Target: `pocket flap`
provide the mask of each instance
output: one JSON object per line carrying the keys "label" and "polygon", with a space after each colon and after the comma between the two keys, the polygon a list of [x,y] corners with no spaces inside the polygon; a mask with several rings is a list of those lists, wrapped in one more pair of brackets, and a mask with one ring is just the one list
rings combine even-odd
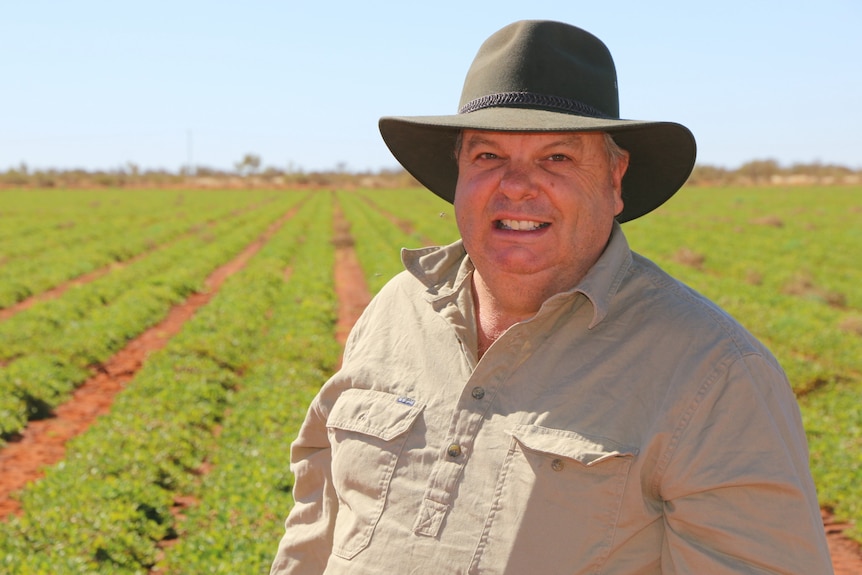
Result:
{"label": "pocket flap", "polygon": [[348,389],[341,394],[333,406],[327,421],[327,427],[366,434],[387,441],[391,440],[407,431],[423,408],[424,404],[411,398],[374,390],[362,389]]}
{"label": "pocket flap", "polygon": [[515,426],[511,433],[515,440],[527,449],[575,460],[586,466],[594,465],[609,458],[631,456],[635,456],[638,450],[626,447],[612,440],[601,437],[589,437],[573,431],[548,428],[534,425],[521,425]]}

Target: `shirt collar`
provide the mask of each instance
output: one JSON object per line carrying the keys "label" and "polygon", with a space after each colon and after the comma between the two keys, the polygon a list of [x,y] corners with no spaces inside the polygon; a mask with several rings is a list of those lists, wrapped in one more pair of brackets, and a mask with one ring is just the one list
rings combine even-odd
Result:
{"label": "shirt collar", "polygon": [[432,300],[449,296],[458,291],[470,277],[474,269],[472,262],[467,255],[461,239],[446,246],[415,249],[402,249],[401,257],[404,267],[426,287],[428,296]]}
{"label": "shirt collar", "polygon": [[[594,311],[590,329],[599,324],[608,314],[611,302],[632,262],[632,255],[627,241],[619,223],[615,221],[605,250],[580,283],[570,290],[557,294],[546,300],[538,314],[582,294],[592,303]],[[447,246],[412,249],[402,249],[401,256],[405,269],[426,286],[429,301],[435,301],[450,297],[461,289],[472,274],[474,267],[463,246],[463,242],[459,240]]]}
{"label": "shirt collar", "polygon": [[609,313],[612,301],[633,261],[631,250],[619,223],[614,221],[608,244],[602,254],[578,285],[571,290],[551,297],[547,303],[557,298],[571,297],[576,294],[580,293],[587,297],[593,305],[594,311],[593,318],[589,326],[590,330],[600,323]]}

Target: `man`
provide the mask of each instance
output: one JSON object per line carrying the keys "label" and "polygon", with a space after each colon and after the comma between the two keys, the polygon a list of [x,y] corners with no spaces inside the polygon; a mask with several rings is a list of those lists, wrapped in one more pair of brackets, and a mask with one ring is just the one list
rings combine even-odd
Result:
{"label": "man", "polygon": [[695,161],[695,143],[689,131],[679,124],[620,120],[614,64],[604,44],[587,32],[561,23],[528,21],[507,26],[483,43],[466,78],[459,115],[381,119],[381,134],[400,163],[432,191],[453,203],[462,240],[446,247],[404,251],[405,270],[379,292],[351,333],[341,370],[322,387],[291,450],[295,502],[271,573],[354,574],[580,574],[739,573],[826,574],[832,571],[807,457],[806,441],[797,405],[782,370],[769,352],[724,312],[629,249],[619,224],[656,209],[684,183]]}

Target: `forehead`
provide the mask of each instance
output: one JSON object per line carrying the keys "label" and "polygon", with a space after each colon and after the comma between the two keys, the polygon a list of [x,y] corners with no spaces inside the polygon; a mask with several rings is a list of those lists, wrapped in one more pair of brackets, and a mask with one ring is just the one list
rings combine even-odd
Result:
{"label": "forehead", "polygon": [[462,133],[461,138],[462,146],[467,148],[480,145],[500,145],[535,146],[539,147],[552,146],[576,147],[580,148],[595,145],[600,145],[604,135],[600,132],[508,132],[465,129]]}

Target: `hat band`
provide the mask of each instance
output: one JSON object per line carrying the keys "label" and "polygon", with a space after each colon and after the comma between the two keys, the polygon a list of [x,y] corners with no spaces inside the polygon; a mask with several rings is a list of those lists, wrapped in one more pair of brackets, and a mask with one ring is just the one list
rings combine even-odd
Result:
{"label": "hat band", "polygon": [[579,101],[562,97],[528,92],[506,92],[487,95],[470,101],[459,109],[458,114],[465,114],[492,107],[521,106],[537,107],[558,110],[570,113],[601,118],[609,117],[595,108]]}

